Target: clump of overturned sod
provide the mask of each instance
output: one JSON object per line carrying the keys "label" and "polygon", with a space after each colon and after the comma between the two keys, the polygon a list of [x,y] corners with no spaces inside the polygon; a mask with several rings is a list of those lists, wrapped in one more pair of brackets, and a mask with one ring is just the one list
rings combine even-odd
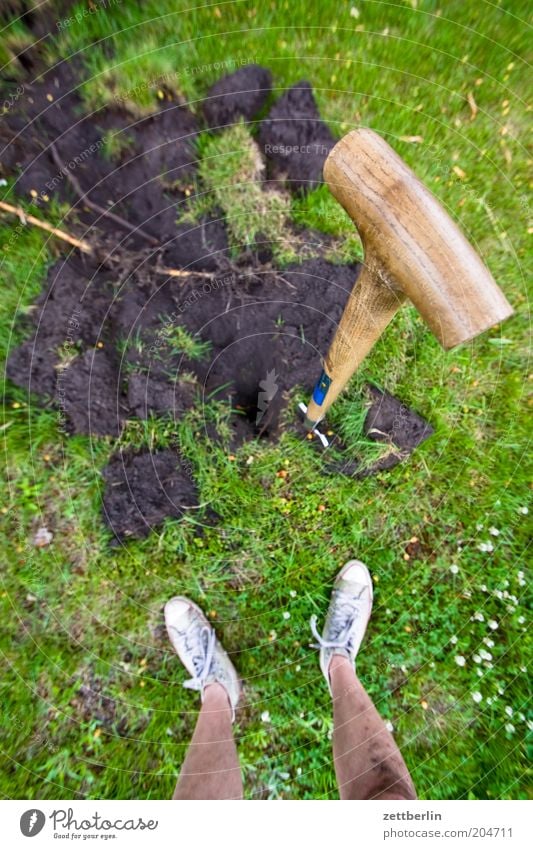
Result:
{"label": "clump of overturned sod", "polygon": [[256,143],[243,123],[239,123],[219,134],[204,136],[200,144],[202,158],[199,167],[199,175],[214,204],[222,209],[225,214],[232,247],[238,249],[249,247],[259,241],[269,243],[275,258],[286,261],[295,258],[294,250],[291,246],[288,220],[291,209],[290,197],[275,190],[263,188],[264,162]]}

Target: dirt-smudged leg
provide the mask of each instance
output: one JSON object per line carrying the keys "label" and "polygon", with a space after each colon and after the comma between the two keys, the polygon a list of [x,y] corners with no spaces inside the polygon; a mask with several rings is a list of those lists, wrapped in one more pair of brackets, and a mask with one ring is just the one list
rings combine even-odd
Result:
{"label": "dirt-smudged leg", "polygon": [[333,656],[330,666],[330,677],[333,700],[334,726],[333,751],[337,780],[341,799],[416,799],[416,792],[411,778],[399,749],[358,678],[349,660],[340,656]]}

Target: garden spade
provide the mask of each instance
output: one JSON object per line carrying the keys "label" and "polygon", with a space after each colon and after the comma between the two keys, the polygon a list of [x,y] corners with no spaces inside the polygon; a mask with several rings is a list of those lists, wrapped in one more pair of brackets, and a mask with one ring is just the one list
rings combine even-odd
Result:
{"label": "garden spade", "polygon": [[356,283],[349,297],[306,411],[305,425],[313,431],[407,298],[414,304],[442,346],[447,350],[466,342],[512,315],[513,310],[487,268],[471,245],[437,200],[389,145],[378,134],[368,129],[359,129],[349,133],[336,144],[325,162],[324,177],[332,193],[349,214],[359,232],[364,248],[364,263]]}

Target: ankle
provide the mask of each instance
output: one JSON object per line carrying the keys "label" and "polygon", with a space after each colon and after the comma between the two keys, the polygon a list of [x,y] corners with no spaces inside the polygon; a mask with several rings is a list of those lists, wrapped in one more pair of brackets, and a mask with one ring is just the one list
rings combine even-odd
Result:
{"label": "ankle", "polygon": [[334,701],[344,698],[357,691],[360,686],[356,675],[355,668],[351,660],[341,655],[333,655],[330,661],[328,669],[329,685],[330,692]]}
{"label": "ankle", "polygon": [[231,712],[231,704],[229,696],[225,688],[219,682],[213,682],[205,687],[203,695],[203,702],[204,706],[212,710],[222,710],[227,707]]}
{"label": "ankle", "polygon": [[346,656],[339,654],[333,654],[330,660],[328,671],[331,673],[334,669],[343,667],[350,670],[355,671],[352,663]]}
{"label": "ankle", "polygon": [[333,654],[329,662],[328,673],[331,681],[333,676],[347,678],[345,677],[355,678],[355,669],[352,661],[343,655],[337,654]]}

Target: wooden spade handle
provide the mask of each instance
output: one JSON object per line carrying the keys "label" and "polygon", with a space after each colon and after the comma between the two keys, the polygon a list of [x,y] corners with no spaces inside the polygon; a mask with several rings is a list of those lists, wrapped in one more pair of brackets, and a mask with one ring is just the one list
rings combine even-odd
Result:
{"label": "wooden spade handle", "polygon": [[367,266],[363,266],[346,304],[344,311],[324,363],[324,370],[317,384],[307,410],[307,419],[309,426],[318,422],[338,396],[348,381],[379,338],[406,298],[402,291],[394,288],[383,281],[376,270]]}
{"label": "wooden spade handle", "polygon": [[349,133],[334,146],[325,163],[324,174],[328,187],[356,224],[365,250],[365,267],[350,296],[307,411],[307,425],[316,424],[323,416],[387,325],[405,298],[409,298],[444,348],[448,349],[471,339],[513,314],[513,310],[475,250],[440,204],[384,139],[370,129],[359,129]]}

